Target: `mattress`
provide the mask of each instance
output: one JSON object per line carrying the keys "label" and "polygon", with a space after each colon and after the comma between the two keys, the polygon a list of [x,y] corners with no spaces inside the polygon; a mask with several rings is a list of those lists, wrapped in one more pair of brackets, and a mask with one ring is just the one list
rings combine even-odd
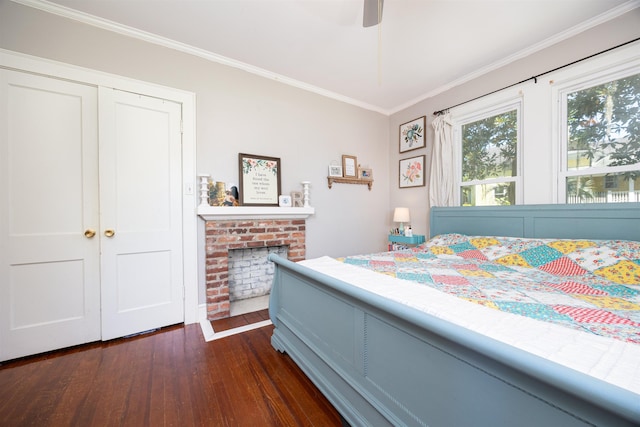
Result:
{"label": "mattress", "polygon": [[[581,372],[632,392],[640,395],[640,344],[633,342],[633,327],[625,329],[632,335],[625,335],[622,339],[559,323],[551,323],[539,318],[525,316],[508,311],[497,310],[489,305],[463,298],[406,278],[396,277],[401,275],[388,270],[382,274],[375,269],[367,269],[359,265],[327,257],[322,257],[299,262],[304,266],[371,292],[442,319],[577,371]],[[390,257],[397,258],[395,252],[357,256],[353,260],[373,260],[377,262]],[[441,247],[459,244],[452,241],[454,237],[448,236],[435,245]],[[509,255],[493,248],[492,262]],[[454,253],[445,254],[453,260],[462,257]],[[403,253],[408,258],[415,254],[415,250]],[[424,252],[429,243],[416,250]],[[516,270],[530,267],[516,265]],[[593,271],[599,268],[592,268],[589,274],[593,275]],[[628,257],[621,257],[633,259],[635,253]],[[629,272],[624,270],[623,276]]]}
{"label": "mattress", "polygon": [[435,238],[412,251],[401,251],[346,257],[342,261],[396,277],[415,281],[478,304],[600,335],[640,344],[640,243],[629,241],[614,241],[551,239],[534,239],[507,237],[467,236],[456,234],[448,234]]}

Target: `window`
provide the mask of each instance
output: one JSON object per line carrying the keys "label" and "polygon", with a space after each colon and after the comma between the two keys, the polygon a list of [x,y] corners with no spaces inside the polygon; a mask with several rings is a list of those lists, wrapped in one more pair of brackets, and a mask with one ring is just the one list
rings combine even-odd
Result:
{"label": "window", "polygon": [[640,49],[639,41],[572,65],[552,71],[536,79],[526,81],[451,108],[450,112],[454,125],[454,148],[456,160],[450,173],[454,179],[457,204],[464,206],[563,203],[572,203],[640,201]]}
{"label": "window", "polygon": [[588,87],[575,90],[570,88],[562,94],[562,115],[565,129],[562,142],[563,152],[563,166],[560,173],[566,195],[566,203],[636,202],[640,201],[640,73],[628,76],[596,82]]}
{"label": "window", "polygon": [[462,206],[502,205],[516,205],[516,195],[519,170],[519,126],[520,106],[513,104],[500,110],[496,110],[459,123],[457,130],[460,136],[461,156],[460,202]]}

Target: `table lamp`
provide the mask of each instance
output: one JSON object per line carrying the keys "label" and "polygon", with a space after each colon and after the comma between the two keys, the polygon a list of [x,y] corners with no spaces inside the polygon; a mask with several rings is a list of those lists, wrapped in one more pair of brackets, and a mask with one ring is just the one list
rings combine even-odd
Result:
{"label": "table lamp", "polygon": [[403,207],[396,207],[394,211],[393,222],[400,222],[399,233],[404,236],[404,223],[410,222],[410,215],[409,208]]}

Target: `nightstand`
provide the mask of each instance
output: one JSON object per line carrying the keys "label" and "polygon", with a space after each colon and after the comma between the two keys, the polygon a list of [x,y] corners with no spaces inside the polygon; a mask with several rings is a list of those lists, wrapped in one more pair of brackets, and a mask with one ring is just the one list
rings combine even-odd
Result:
{"label": "nightstand", "polygon": [[410,237],[405,236],[401,235],[390,234],[388,237],[389,246],[389,250],[397,250],[414,246],[421,244],[425,242],[425,235],[414,235]]}

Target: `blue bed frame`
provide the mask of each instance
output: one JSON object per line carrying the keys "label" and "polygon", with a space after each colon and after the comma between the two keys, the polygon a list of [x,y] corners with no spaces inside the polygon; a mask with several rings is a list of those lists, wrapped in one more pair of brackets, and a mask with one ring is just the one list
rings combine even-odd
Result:
{"label": "blue bed frame", "polygon": [[[640,396],[607,383],[421,312],[386,299],[271,254],[277,267],[268,309],[275,328],[271,341],[274,348],[289,355],[332,403],[347,423],[353,426],[564,426],[627,426],[640,424]],[[432,208],[430,225],[431,235],[453,232],[475,235],[507,235],[519,237],[543,237],[640,240],[640,203],[609,205],[543,205],[465,208]]]}

